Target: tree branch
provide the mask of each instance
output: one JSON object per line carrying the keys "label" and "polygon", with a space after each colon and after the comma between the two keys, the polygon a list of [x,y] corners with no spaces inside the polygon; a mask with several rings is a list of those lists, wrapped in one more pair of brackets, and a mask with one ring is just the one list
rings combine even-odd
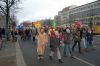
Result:
{"label": "tree branch", "polygon": [[15,4],[15,0],[12,0],[9,4],[9,8]]}
{"label": "tree branch", "polygon": [[6,15],[6,13],[3,7],[1,5],[0,7],[1,9],[4,14]]}

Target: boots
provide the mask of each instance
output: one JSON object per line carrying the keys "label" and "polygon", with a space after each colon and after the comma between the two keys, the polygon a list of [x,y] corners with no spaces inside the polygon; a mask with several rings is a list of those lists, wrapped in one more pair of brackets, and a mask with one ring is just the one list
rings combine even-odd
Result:
{"label": "boots", "polygon": [[53,59],[52,56],[49,56],[49,59],[52,60]]}
{"label": "boots", "polygon": [[44,59],[43,55],[38,55],[38,60],[43,60]]}
{"label": "boots", "polygon": [[57,61],[60,63],[65,63],[60,59]]}
{"label": "boots", "polygon": [[41,59],[40,56],[39,54],[37,59],[40,60]]}

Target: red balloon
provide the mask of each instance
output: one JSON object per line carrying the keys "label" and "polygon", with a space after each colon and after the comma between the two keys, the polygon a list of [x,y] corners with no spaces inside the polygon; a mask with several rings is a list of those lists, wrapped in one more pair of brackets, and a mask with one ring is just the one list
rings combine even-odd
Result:
{"label": "red balloon", "polygon": [[60,26],[57,26],[57,30],[60,30]]}
{"label": "red balloon", "polygon": [[81,23],[77,21],[75,21],[75,25],[78,27],[81,27]]}

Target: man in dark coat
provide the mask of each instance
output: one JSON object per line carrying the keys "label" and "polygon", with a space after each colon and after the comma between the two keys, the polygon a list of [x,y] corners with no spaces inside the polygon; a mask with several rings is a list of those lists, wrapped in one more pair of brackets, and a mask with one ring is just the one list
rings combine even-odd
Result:
{"label": "man in dark coat", "polygon": [[74,41],[74,45],[72,47],[72,51],[74,51],[74,48],[77,44],[78,42],[78,45],[79,53],[83,53],[81,51],[80,40],[81,42],[80,30],[76,30],[75,34],[74,32],[74,38],[73,36]]}
{"label": "man in dark coat", "polygon": [[88,49],[89,45],[91,47],[93,47],[92,40],[93,42],[93,32],[89,29],[86,33],[87,46]]}

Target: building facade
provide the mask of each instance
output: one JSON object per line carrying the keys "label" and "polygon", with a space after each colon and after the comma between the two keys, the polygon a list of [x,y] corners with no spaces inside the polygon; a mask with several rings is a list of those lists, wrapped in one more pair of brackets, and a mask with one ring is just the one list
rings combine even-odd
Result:
{"label": "building facade", "polygon": [[58,26],[59,25],[61,24],[61,16],[57,15],[54,17],[54,19]]}
{"label": "building facade", "polygon": [[[16,20],[11,17],[9,20],[8,26],[8,30],[15,30],[16,26]],[[2,28],[6,29],[6,16],[4,15],[0,15],[0,28]]]}
{"label": "building facade", "polygon": [[69,22],[69,10],[76,7],[76,5],[72,5],[67,7],[66,7],[62,9],[63,10],[58,12],[58,15],[55,16],[54,19],[57,23],[61,25],[62,24],[70,23]]}
{"label": "building facade", "polygon": [[72,23],[76,21],[79,21],[85,24],[90,24],[91,25],[96,24],[100,24],[100,1],[95,1],[81,6],[80,6],[70,9],[69,14],[69,21]]}

